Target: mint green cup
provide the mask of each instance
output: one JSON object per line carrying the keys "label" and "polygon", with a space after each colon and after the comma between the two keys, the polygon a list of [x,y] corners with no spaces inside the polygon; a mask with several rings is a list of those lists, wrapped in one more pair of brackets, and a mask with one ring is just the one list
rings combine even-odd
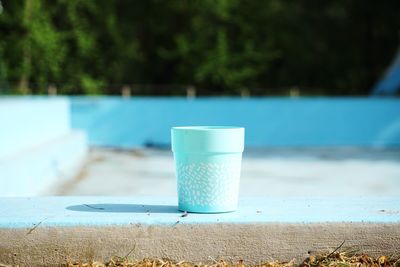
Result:
{"label": "mint green cup", "polygon": [[237,210],[241,167],[242,153],[244,149],[244,127],[216,126],[188,126],[186,127],[173,127],[171,130],[171,137],[172,149],[175,161],[176,171],[179,210],[188,212],[209,213],[231,212]]}

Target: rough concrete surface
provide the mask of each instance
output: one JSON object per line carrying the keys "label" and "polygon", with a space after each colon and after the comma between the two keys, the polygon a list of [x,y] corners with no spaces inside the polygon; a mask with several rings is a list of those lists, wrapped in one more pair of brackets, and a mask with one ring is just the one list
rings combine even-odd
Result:
{"label": "rough concrete surface", "polygon": [[400,256],[400,198],[241,198],[238,210],[232,213],[206,214],[183,213],[178,210],[175,197],[133,197],[88,196],[82,197],[0,198],[0,263],[31,265],[46,265],[64,263],[68,261],[105,261],[116,255],[123,257],[132,251],[128,257],[137,258],[152,257],[201,262],[223,259],[231,261],[242,259],[249,263],[257,263],[268,260],[300,260],[306,257],[308,252],[332,251],[344,241],[343,249],[350,248],[376,257],[380,254]]}
{"label": "rough concrete surface", "polygon": [[[289,149],[270,148],[259,150],[246,149],[243,155],[240,190],[240,196],[280,197],[297,196],[339,197],[369,196],[400,196],[400,149],[330,148],[307,148]],[[86,166],[74,180],[65,184],[59,184],[57,188],[48,192],[49,195],[135,195],[176,196],[176,183],[173,156],[169,149],[163,150],[148,149],[136,150],[117,150],[98,148],[92,148],[89,155]]]}
{"label": "rough concrete surface", "polygon": [[6,264],[20,264],[29,266],[38,265],[52,265],[64,263],[68,261],[106,261],[115,256],[135,258],[139,259],[148,257],[167,258],[175,260],[187,260],[195,262],[208,262],[219,259],[223,259],[234,262],[242,259],[248,263],[258,263],[269,260],[290,260],[294,258],[299,261],[305,258],[309,253],[333,250],[345,241],[342,249],[358,250],[376,257],[382,254],[400,256],[400,224],[347,223],[283,224],[270,223],[268,224],[232,224],[194,225],[154,226],[135,224],[123,227],[72,227],[62,228],[46,227],[10,229],[0,229],[0,262]]}

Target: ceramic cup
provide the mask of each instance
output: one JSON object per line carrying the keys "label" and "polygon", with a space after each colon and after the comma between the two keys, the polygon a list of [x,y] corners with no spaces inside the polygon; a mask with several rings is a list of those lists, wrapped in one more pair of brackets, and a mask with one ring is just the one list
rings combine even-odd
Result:
{"label": "ceramic cup", "polygon": [[171,137],[172,149],[175,161],[179,207],[180,211],[207,213],[230,212],[237,210],[241,166],[242,154],[244,147],[244,128],[240,127],[218,126],[189,126],[187,127],[173,127],[171,130]]}

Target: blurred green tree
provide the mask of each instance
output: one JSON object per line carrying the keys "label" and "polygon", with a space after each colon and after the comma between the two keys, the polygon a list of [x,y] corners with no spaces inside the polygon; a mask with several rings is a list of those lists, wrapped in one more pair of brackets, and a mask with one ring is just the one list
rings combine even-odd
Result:
{"label": "blurred green tree", "polygon": [[[292,88],[309,95],[366,95],[394,56],[399,43],[400,17],[400,1],[329,0],[325,1],[311,0],[301,1],[279,0],[168,0],[111,1],[107,0],[17,0],[2,2],[3,11],[0,15],[0,79],[7,81],[14,93],[45,93],[48,86],[56,86],[61,94],[120,94],[122,86],[131,86],[134,94],[180,94],[185,92],[185,86],[195,86],[199,95],[238,94],[242,92],[249,92],[254,95],[285,95]],[[137,86],[146,84],[159,86]]]}
{"label": "blurred green tree", "polygon": [[2,57],[5,62],[9,79],[14,82],[18,82],[17,89],[18,93],[25,94],[31,90],[30,86],[34,85],[35,90],[34,93],[40,93],[45,90],[47,84],[60,78],[61,72],[61,64],[65,57],[65,47],[62,34],[54,26],[48,11],[43,0],[27,0],[22,3],[14,1],[7,2],[6,8],[0,18],[0,23],[7,25],[6,30],[2,29]]}

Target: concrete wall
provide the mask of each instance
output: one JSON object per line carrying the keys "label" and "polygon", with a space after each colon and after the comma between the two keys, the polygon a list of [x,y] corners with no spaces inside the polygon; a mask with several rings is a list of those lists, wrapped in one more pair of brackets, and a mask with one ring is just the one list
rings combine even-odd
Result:
{"label": "concrete wall", "polygon": [[0,196],[32,196],[49,193],[48,189],[54,184],[59,183],[74,176],[79,169],[87,152],[87,145],[86,134],[81,131],[72,131],[70,125],[70,103],[68,98],[21,97],[0,98],[0,120],[1,124],[0,139]]}
{"label": "concrete wall", "polygon": [[96,98],[80,97],[72,99],[72,127],[87,130],[90,144],[95,145],[128,148],[152,145],[169,147],[170,141],[170,127],[180,125],[236,125],[246,127],[246,147],[253,147],[350,146],[383,147],[400,146],[400,99],[390,98],[300,98],[296,99],[284,98],[198,98],[194,99],[178,98],[139,98],[123,99],[116,97],[102,97]]}

